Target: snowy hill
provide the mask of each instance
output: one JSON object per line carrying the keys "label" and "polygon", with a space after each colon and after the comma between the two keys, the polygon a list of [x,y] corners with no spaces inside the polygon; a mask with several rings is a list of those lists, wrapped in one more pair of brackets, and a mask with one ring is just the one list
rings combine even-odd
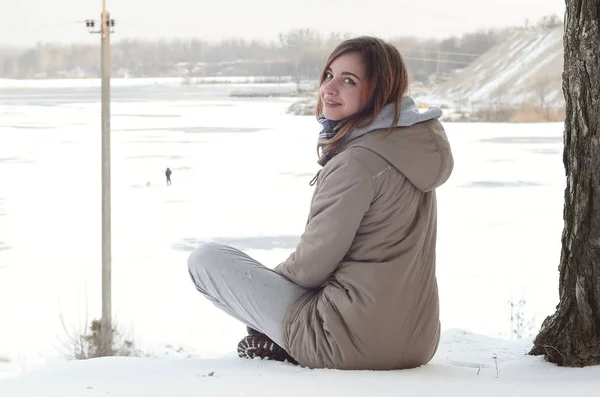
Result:
{"label": "snowy hill", "polygon": [[439,87],[432,93],[419,96],[418,100],[423,103],[457,105],[477,107],[489,107],[495,105],[516,105],[527,103],[539,106],[542,98],[546,106],[564,106],[564,100],[562,95],[563,47],[563,27],[547,31],[520,30],[514,33],[501,43],[494,47]]}
{"label": "snowy hill", "polygon": [[233,355],[215,359],[205,359],[194,357],[187,359],[109,358],[81,361],[73,361],[46,367],[0,382],[0,395],[9,397],[40,396],[59,396],[63,397],[96,396],[126,397],[137,396],[151,397],[174,396],[287,396],[406,396],[487,396],[491,397],[543,395],[549,397],[572,395],[595,395],[600,388],[600,366],[580,369],[560,368],[546,362],[542,358],[524,355],[531,345],[531,340],[499,340],[471,334],[461,330],[450,330],[443,335],[438,352],[430,364],[413,370],[397,371],[359,371],[313,370],[278,362],[239,359]]}

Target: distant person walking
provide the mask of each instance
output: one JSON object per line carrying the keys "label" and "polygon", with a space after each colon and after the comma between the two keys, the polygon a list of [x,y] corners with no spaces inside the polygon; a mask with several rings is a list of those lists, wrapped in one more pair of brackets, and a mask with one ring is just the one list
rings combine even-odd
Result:
{"label": "distant person walking", "polygon": [[166,180],[168,186],[172,185],[171,184],[171,178],[172,170],[171,172],[170,168],[167,168],[165,172]]}

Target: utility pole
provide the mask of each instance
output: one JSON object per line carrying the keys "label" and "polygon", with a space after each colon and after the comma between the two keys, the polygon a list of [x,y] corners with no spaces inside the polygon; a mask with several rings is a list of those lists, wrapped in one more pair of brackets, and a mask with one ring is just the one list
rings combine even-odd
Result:
{"label": "utility pole", "polygon": [[100,332],[100,356],[111,356],[113,343],[111,299],[111,191],[110,132],[110,34],[113,33],[114,21],[109,18],[109,14],[106,10],[106,0],[102,0],[102,10],[100,24],[100,28],[95,30],[95,20],[87,20],[86,25],[90,33],[100,33],[101,37],[101,143],[101,159],[102,197],[102,314]]}

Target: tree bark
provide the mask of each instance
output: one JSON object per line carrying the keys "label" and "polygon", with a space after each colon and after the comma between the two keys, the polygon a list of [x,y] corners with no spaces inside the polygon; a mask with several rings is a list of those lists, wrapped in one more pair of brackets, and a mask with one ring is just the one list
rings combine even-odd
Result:
{"label": "tree bark", "polygon": [[562,236],[562,249],[559,267],[559,291],[560,301],[554,314],[545,319],[530,354],[545,356],[547,360],[562,366],[580,367],[600,364],[600,0],[566,0],[566,12],[565,17],[563,90],[566,101],[566,111],[563,160],[567,178],[564,209],[564,228]]}

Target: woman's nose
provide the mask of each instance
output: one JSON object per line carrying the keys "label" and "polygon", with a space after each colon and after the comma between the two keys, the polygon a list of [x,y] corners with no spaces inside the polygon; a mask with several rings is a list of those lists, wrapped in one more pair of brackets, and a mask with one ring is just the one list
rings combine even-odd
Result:
{"label": "woman's nose", "polygon": [[333,94],[337,93],[338,89],[336,81],[334,79],[327,81],[322,85],[322,89],[323,93],[329,94]]}

